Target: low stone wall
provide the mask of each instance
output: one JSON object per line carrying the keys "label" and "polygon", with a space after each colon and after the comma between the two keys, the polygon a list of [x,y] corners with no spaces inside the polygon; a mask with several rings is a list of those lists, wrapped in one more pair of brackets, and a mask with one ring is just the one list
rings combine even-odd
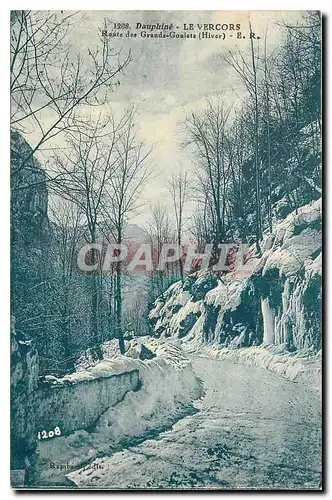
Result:
{"label": "low stone wall", "polygon": [[138,390],[140,385],[138,370],[134,370],[118,373],[110,373],[99,378],[89,379],[85,380],[83,376],[81,379],[63,380],[65,379],[47,380],[42,383],[36,395],[37,415],[37,428],[41,433],[44,429],[48,435],[49,431],[53,431],[57,427],[61,430],[61,434],[67,434],[80,429],[87,429],[94,425],[96,421],[103,412],[123,399],[126,393],[131,390]]}

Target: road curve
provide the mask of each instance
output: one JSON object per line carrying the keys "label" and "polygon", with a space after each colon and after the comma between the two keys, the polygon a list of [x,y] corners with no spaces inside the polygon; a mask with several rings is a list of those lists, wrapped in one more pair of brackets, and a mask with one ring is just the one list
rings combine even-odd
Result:
{"label": "road curve", "polygon": [[196,358],[192,360],[194,370],[204,383],[205,396],[195,403],[198,412],[177,422],[172,429],[133,447],[95,461],[102,468],[83,472],[75,482],[79,488],[149,489],[320,489],[321,481],[321,405],[319,396],[307,388],[262,369],[208,358]]}

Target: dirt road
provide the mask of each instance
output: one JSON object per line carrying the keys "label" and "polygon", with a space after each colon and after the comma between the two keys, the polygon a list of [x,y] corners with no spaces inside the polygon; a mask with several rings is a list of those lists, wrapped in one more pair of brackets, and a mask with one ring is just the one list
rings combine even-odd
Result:
{"label": "dirt road", "polygon": [[321,481],[321,412],[319,396],[304,387],[262,369],[206,358],[197,358],[193,360],[194,371],[204,381],[205,396],[195,403],[198,412],[177,422],[172,429],[142,443],[107,457],[95,460],[93,469],[71,475],[78,488],[154,489],[319,489]]}

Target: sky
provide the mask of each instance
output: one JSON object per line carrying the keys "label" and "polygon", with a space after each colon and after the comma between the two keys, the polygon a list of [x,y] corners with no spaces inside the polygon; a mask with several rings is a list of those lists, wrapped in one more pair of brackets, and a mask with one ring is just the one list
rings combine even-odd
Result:
{"label": "sky", "polygon": [[[189,150],[183,148],[182,144],[185,138],[183,123],[187,114],[204,107],[205,100],[222,95],[231,104],[239,104],[245,93],[243,85],[232,69],[223,62],[221,55],[226,51],[239,49],[245,53],[249,48],[248,23],[250,18],[253,32],[261,39],[255,42],[263,49],[265,35],[268,50],[274,50],[280,43],[284,31],[277,23],[292,23],[302,15],[299,11],[237,11],[84,11],[82,19],[74,24],[69,34],[69,40],[75,52],[87,53],[89,47],[94,47],[100,44],[100,32],[105,26],[105,20],[109,32],[127,32],[127,30],[112,30],[113,23],[129,23],[131,32],[138,34],[136,38],[112,38],[111,43],[115,50],[121,50],[125,53],[130,49],[132,54],[132,61],[119,79],[121,83],[111,95],[106,108],[111,107],[115,114],[120,116],[127,107],[134,105],[137,112],[137,126],[139,138],[153,148],[150,158],[150,163],[153,169],[153,177],[142,190],[144,204],[139,213],[132,217],[131,223],[144,225],[149,217],[150,205],[159,202],[164,203],[172,213],[171,201],[166,188],[169,177],[181,169],[189,171],[189,177],[194,175],[194,162]],[[196,39],[144,38],[140,36],[142,29],[135,30],[137,23],[146,24],[163,23],[168,24],[173,23],[175,33],[184,33],[183,24],[193,23]],[[236,31],[225,31],[208,30],[212,34],[225,33],[226,39],[198,39],[199,30],[197,24],[241,24],[240,32],[247,37],[236,41]],[[187,218],[193,209],[195,202],[192,198],[187,207]]]}

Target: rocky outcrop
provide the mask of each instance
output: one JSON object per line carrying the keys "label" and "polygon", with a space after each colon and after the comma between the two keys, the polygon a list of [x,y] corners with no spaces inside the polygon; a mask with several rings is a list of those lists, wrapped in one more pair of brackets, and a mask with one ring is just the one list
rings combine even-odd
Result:
{"label": "rocky outcrop", "polygon": [[129,348],[127,352],[126,351],[126,356],[131,357],[135,359],[145,360],[152,359],[156,357],[155,353],[150,350],[146,345],[142,343],[138,343]]}
{"label": "rocky outcrop", "polygon": [[16,238],[22,238],[25,244],[32,244],[37,247],[39,246],[43,231],[47,230],[48,222],[47,212],[48,202],[48,193],[46,185],[46,174],[37,160],[31,155],[32,149],[20,133],[16,131],[12,131],[11,136],[11,175],[12,185],[11,208],[12,230]]}
{"label": "rocky outcrop", "polygon": [[37,346],[40,342],[40,337],[45,334],[44,329],[38,328],[39,323],[38,318],[45,313],[44,304],[47,298],[47,288],[46,281],[47,271],[50,266],[50,226],[47,213],[48,201],[48,193],[46,183],[46,173],[32,154],[32,149],[19,132],[12,130],[11,137],[11,310],[16,319],[16,328],[17,332],[35,340]]}
{"label": "rocky outcrop", "polygon": [[13,334],[11,341],[11,470],[19,470],[26,471],[25,483],[29,482],[33,474],[33,467],[37,442],[37,428],[36,417],[35,396],[38,385],[38,356],[33,344],[17,340]]}
{"label": "rocky outcrop", "polygon": [[[263,242],[261,258],[249,257],[247,264],[251,263],[252,271],[245,273],[236,270],[221,276],[212,271],[200,272],[188,277],[183,285],[179,283],[173,284],[155,303],[149,317],[156,337],[175,337],[183,343],[198,347],[203,343],[215,343],[233,348],[258,345],[283,344],[288,351],[310,348],[317,352],[321,346],[321,200],[318,200],[288,215]],[[253,255],[255,249],[249,249],[248,255]]]}

